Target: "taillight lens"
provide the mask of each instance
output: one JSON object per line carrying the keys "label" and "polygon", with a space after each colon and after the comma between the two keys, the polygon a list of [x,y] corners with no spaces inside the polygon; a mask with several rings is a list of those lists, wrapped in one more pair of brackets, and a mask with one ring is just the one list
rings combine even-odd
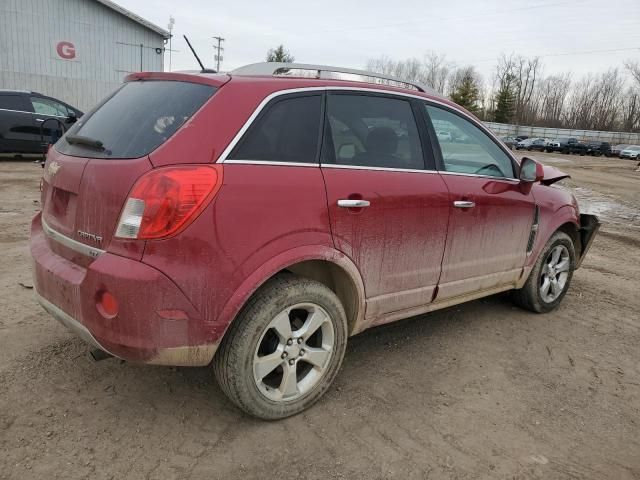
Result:
{"label": "taillight lens", "polygon": [[151,171],[140,178],[136,183],[130,193],[120,217],[115,236],[120,238],[139,239],[159,239],[174,235],[191,223],[213,198],[222,184],[222,165],[200,165],[193,166],[167,167]]}

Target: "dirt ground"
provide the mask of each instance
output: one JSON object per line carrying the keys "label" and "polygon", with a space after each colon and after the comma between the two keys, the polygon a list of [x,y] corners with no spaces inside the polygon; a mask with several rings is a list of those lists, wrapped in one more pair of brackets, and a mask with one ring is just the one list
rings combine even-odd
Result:
{"label": "dirt ground", "polygon": [[187,369],[132,365],[112,359],[95,363],[87,357],[88,348],[34,303],[27,242],[30,219],[38,209],[40,168],[29,161],[0,161],[0,378],[0,479],[132,479],[267,478],[290,479],[359,478],[640,479],[640,173],[635,173],[636,162],[590,157],[536,154],[530,155],[571,173],[583,209],[598,212],[605,224],[558,311],[540,316],[514,308],[506,295],[499,295],[368,331],[350,340],[342,370],[333,388],[316,406],[301,415],[271,424],[243,415],[222,396],[209,368]]}

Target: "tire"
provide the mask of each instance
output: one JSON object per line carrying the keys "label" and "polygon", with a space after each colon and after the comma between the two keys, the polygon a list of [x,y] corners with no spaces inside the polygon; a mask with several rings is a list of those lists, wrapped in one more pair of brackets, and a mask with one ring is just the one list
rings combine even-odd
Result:
{"label": "tire", "polygon": [[[570,284],[575,266],[575,248],[572,240],[565,232],[558,232],[554,233],[541,252],[524,286],[520,289],[514,290],[513,295],[513,301],[522,308],[538,313],[546,313],[556,308],[565,296]],[[554,252],[560,252],[560,260],[565,259],[564,255],[566,252],[567,270],[562,267],[555,276],[557,288],[552,285],[548,288],[549,295],[544,294],[545,279],[549,279],[548,265],[552,259]],[[556,267],[562,262],[556,262]],[[566,276],[561,275],[566,272]]]}
{"label": "tire", "polygon": [[230,400],[245,412],[260,419],[269,420],[281,419],[299,413],[314,404],[328,389],[340,368],[345,352],[348,332],[345,310],[334,292],[321,283],[291,274],[280,274],[267,282],[253,295],[236,318],[225,335],[213,361],[214,372],[220,387]]}

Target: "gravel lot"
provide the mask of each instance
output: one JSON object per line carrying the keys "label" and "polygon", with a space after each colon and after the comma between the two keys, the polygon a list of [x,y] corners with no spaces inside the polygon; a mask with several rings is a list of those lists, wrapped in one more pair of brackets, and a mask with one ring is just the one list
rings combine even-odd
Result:
{"label": "gravel lot", "polygon": [[514,308],[505,294],[374,329],[351,339],[341,373],[327,396],[308,412],[281,422],[267,423],[244,416],[223,397],[208,368],[188,369],[131,365],[112,359],[96,363],[88,358],[86,346],[46,314],[33,300],[27,240],[30,220],[38,209],[40,168],[29,161],[0,160],[0,243],[3,253],[0,271],[0,479],[60,478],[122,479],[249,478],[369,478],[541,478],[639,479],[640,475],[640,176],[635,161],[535,153],[531,156],[570,172],[583,209],[601,214],[604,225],[560,309],[548,315],[536,315]]}

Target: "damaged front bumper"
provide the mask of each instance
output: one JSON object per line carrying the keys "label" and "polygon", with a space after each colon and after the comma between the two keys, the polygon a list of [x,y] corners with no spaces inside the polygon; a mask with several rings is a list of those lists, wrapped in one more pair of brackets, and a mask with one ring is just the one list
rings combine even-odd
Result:
{"label": "damaged front bumper", "polygon": [[576,269],[580,267],[601,225],[601,224],[597,216],[589,214],[580,214],[580,227],[579,231],[581,246],[582,246],[579,258],[576,263]]}

